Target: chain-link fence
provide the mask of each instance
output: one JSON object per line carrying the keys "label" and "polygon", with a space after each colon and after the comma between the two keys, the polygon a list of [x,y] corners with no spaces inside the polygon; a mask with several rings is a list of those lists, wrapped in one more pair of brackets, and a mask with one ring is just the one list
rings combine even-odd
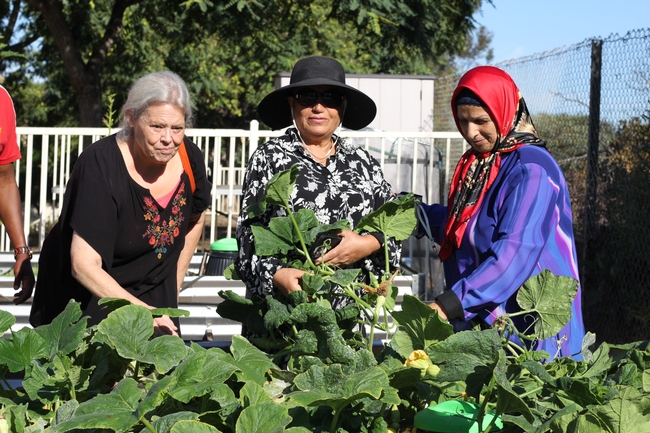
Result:
{"label": "chain-link fence", "polygon": [[[581,272],[585,323],[588,330],[596,333],[599,340],[617,343],[650,339],[650,146],[650,28],[630,32],[623,36],[612,35],[604,39],[592,38],[571,46],[494,65],[511,74],[525,98],[537,130],[562,168],[569,184],[573,207],[575,233]],[[434,130],[455,130],[449,100],[460,76],[448,76],[437,80],[435,89]],[[462,152],[459,142],[450,155],[452,161],[457,161]]]}

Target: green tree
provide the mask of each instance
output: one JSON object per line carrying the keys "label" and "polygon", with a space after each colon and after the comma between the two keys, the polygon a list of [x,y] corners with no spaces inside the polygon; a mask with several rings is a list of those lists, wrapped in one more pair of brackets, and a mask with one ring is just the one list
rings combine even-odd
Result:
{"label": "green tree", "polygon": [[[14,7],[20,7],[25,25],[25,41],[41,36],[40,43],[9,77],[16,82],[25,81],[25,71],[45,79],[43,100],[48,102],[48,124],[78,124],[84,126],[100,126],[107,95],[115,93],[115,106],[120,106],[134,78],[153,70],[170,69],[180,74],[186,81],[195,97],[199,115],[197,126],[212,127],[241,126],[254,118],[254,109],[261,98],[273,88],[273,74],[288,69],[301,57],[314,54],[329,55],[338,58],[349,72],[378,73],[432,73],[449,64],[453,57],[466,51],[468,40],[474,28],[473,13],[480,7],[482,0],[337,0],[268,0],[264,1],[170,0],[96,0],[92,2],[67,2],[56,0],[13,0]],[[9,8],[0,13],[9,14]]]}
{"label": "green tree", "polygon": [[585,325],[602,340],[618,343],[626,343],[638,338],[647,338],[650,328],[650,293],[647,289],[650,284],[648,269],[650,265],[650,251],[647,240],[650,235],[650,230],[646,222],[650,209],[650,191],[647,187],[650,181],[650,122],[645,118],[634,118],[621,122],[615,136],[610,143],[609,153],[606,158],[601,158],[599,173],[599,230],[594,247],[594,261],[586,264],[587,278],[583,284],[590,289],[585,299]]}

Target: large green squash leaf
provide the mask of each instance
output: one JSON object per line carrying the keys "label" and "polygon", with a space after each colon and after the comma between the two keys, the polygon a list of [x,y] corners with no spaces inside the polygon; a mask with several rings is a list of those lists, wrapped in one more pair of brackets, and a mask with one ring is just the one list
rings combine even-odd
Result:
{"label": "large green squash leaf", "polygon": [[35,359],[40,359],[48,356],[49,352],[47,342],[33,329],[26,327],[18,331],[13,332],[11,340],[4,339],[0,339],[0,365],[7,365],[10,372],[19,372],[28,368]]}
{"label": "large green squash leaf", "polygon": [[596,426],[602,432],[646,433],[650,431],[650,418],[644,410],[648,408],[638,407],[642,400],[642,394],[635,389],[630,387],[623,387],[616,396],[606,403],[598,406],[592,406],[588,407],[588,414],[580,418],[579,425],[579,431],[595,431]]}
{"label": "large green squash leaf", "polygon": [[393,238],[397,241],[401,241],[409,238],[417,224],[417,219],[415,213],[415,200],[411,194],[404,197],[384,203],[380,208],[373,212],[364,216],[355,227],[355,231],[382,232],[385,236]]}
{"label": "large green squash leaf", "polygon": [[16,321],[15,317],[10,313],[6,311],[2,310],[0,310],[0,334],[4,333],[11,328]]}
{"label": "large green squash leaf", "polygon": [[292,417],[289,416],[287,408],[272,402],[268,402],[253,405],[244,409],[237,420],[235,430],[236,433],[248,433],[252,432],[259,433],[280,433],[284,432],[284,428],[292,421]]}
{"label": "large green squash leaf", "polygon": [[497,394],[497,413],[501,413],[517,415],[521,415],[525,417],[527,421],[532,422],[536,419],[523,398],[516,392],[513,389],[506,373],[507,367],[505,352],[499,350],[499,359],[495,367],[493,372],[496,384]]}
{"label": "large green squash leaf", "polygon": [[286,204],[293,190],[297,178],[299,174],[299,166],[296,164],[289,169],[276,174],[267,184],[265,200],[267,203],[282,206]]}
{"label": "large green squash leaf", "polygon": [[218,433],[221,431],[213,426],[194,420],[180,420],[173,425],[169,431],[169,433]]}
{"label": "large green squash leaf", "polygon": [[464,331],[449,336],[446,340],[425,349],[432,363],[440,367],[440,371],[438,375],[438,380],[449,382],[466,381],[469,387],[475,382],[479,388],[491,376],[500,356],[502,349],[501,338],[496,330],[491,329],[482,331]]}
{"label": "large green squash leaf", "polygon": [[264,323],[262,317],[263,306],[266,302],[253,303],[253,301],[243,297],[230,289],[225,291],[219,291],[219,296],[224,300],[217,305],[217,313],[223,318],[233,320],[240,322],[252,333],[259,334],[263,334],[265,331]]}
{"label": "large green squash leaf", "polygon": [[172,426],[173,426],[180,421],[189,420],[198,420],[199,416],[197,413],[188,411],[180,411],[162,417],[155,420],[152,424],[157,433],[169,433]]}
{"label": "large green squash leaf", "polygon": [[289,393],[288,398],[293,402],[305,406],[324,406],[329,407],[336,411],[340,411],[346,406],[365,398],[380,400],[387,404],[400,404],[400,399],[397,390],[391,386],[386,372],[381,368],[377,366],[366,371],[345,375],[338,364],[330,366],[313,366],[306,372],[298,375],[295,379],[294,383],[300,392]]}
{"label": "large green squash leaf", "polygon": [[109,394],[101,394],[81,404],[71,418],[54,427],[54,432],[64,432],[77,429],[110,429],[118,433],[127,432],[147,414],[160,405],[172,379],[169,375],[152,385],[148,393],[144,394],[135,380],[128,378],[123,379]]}
{"label": "large green squash leaf", "polygon": [[240,370],[234,363],[232,357],[220,349],[214,348],[208,350],[202,349],[187,357],[172,373],[176,381],[170,389],[170,395],[174,398],[184,403],[189,403],[193,398],[202,396],[211,393],[221,385],[236,372]]}
{"label": "large green squash leaf", "polygon": [[253,218],[262,215],[266,210],[267,204],[272,204],[284,207],[287,203],[292,191],[299,173],[299,169],[298,165],[294,165],[290,169],[275,174],[269,181],[266,188],[266,193],[263,200],[248,207],[246,211],[252,219]]}
{"label": "large green squash leaf", "polygon": [[266,392],[263,386],[251,381],[250,381],[245,384],[240,391],[240,396],[239,396],[241,407],[247,407],[272,401],[270,396]]}
{"label": "large green squash leaf", "polygon": [[153,333],[153,316],[147,308],[137,305],[127,305],[109,314],[98,326],[98,331],[108,338],[122,357],[154,365],[159,373],[165,373],[178,364],[186,355],[188,350],[182,339],[174,336],[166,335],[149,340]]}
{"label": "large green squash leaf", "polygon": [[539,316],[539,320],[535,322],[534,333],[540,340],[544,340],[557,334],[569,321],[571,317],[571,307],[578,290],[578,281],[570,277],[553,275],[550,271],[546,269],[536,276],[529,278],[517,292],[517,302],[523,310],[534,310]]}
{"label": "large green squash leaf", "polygon": [[286,255],[289,251],[294,249],[294,245],[292,241],[292,227],[290,221],[286,220],[285,219],[283,227],[276,223],[274,224],[276,230],[280,230],[281,236],[269,229],[260,225],[252,225],[251,227],[255,241],[255,253],[261,256],[273,256],[279,254]]}
{"label": "large green squash leaf", "polygon": [[231,349],[232,357],[232,363],[239,368],[243,376],[240,380],[244,382],[251,380],[260,385],[264,385],[266,378],[266,372],[271,368],[277,367],[269,358],[266,354],[255,347],[245,338],[235,334],[232,339]]}
{"label": "large green squash leaf", "polygon": [[394,335],[393,340],[397,346],[398,353],[406,359],[415,350],[426,350],[433,345],[447,338],[454,333],[451,325],[440,318],[438,314],[430,307],[420,301],[417,297],[406,295],[403,298],[401,311],[393,311],[392,315],[394,320],[399,325],[398,332]]}
{"label": "large green squash leaf", "polygon": [[77,349],[81,342],[85,334],[87,327],[87,317],[81,318],[82,314],[80,303],[71,300],[63,311],[49,324],[41,326],[35,329],[38,334],[47,342],[49,349],[48,359],[51,359],[56,353],[66,355]]}
{"label": "large green squash leaf", "polygon": [[137,414],[138,404],[144,393],[138,386],[137,382],[130,378],[125,378],[108,394],[101,394],[90,400],[81,404],[75,412],[73,417],[55,427],[55,431],[64,432],[76,429],[110,429],[118,433],[127,431],[139,421]]}

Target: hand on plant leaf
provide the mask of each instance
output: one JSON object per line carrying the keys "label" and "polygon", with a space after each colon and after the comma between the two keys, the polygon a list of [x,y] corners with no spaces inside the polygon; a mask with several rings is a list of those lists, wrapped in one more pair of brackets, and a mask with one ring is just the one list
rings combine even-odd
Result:
{"label": "hand on plant leaf", "polygon": [[446,313],[444,312],[438,303],[434,302],[428,305],[433,309],[437,311],[441,319],[446,320],[448,320],[447,317]]}
{"label": "hand on plant leaf", "polygon": [[287,296],[291,292],[301,290],[300,281],[305,271],[293,268],[281,268],[274,274],[273,281],[274,286],[284,295]]}
{"label": "hand on plant leaf", "polygon": [[178,329],[174,323],[169,316],[165,315],[163,316],[154,318],[154,336],[156,337],[160,336],[167,335],[179,336]]}
{"label": "hand on plant leaf", "polygon": [[382,247],[374,236],[362,236],[350,230],[343,230],[340,235],[343,238],[339,245],[328,251],[323,258],[319,258],[315,263],[320,264],[322,260],[331,265],[342,267],[355,263],[377,251]]}

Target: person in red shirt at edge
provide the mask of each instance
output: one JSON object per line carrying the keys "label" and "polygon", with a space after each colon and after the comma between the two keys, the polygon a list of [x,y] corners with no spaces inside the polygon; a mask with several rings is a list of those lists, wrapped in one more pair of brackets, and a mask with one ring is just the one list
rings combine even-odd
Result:
{"label": "person in red shirt at edge", "polygon": [[0,198],[0,219],[4,225],[14,250],[15,263],[14,268],[14,288],[17,292],[14,299],[15,304],[23,303],[30,298],[35,284],[34,274],[31,264],[32,252],[27,244],[22,222],[23,218],[20,194],[15,178],[14,167],[14,162],[22,158],[16,138],[16,116],[12,98],[4,87],[0,86]]}

